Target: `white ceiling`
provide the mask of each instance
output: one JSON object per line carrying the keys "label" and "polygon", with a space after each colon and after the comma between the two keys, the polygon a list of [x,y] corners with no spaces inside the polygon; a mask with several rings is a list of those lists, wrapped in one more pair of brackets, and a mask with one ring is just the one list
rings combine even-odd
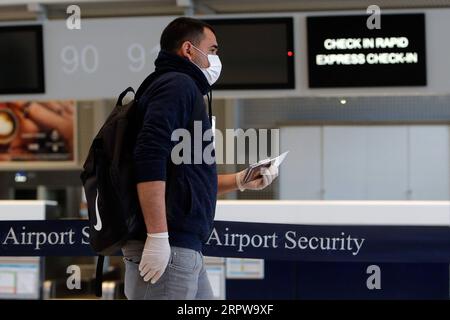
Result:
{"label": "white ceiling", "polygon": [[362,10],[375,3],[383,9],[412,8],[429,8],[450,7],[450,0],[329,0],[79,0],[75,1],[71,0],[0,0],[0,20],[10,20],[33,19],[37,17],[36,11],[43,10],[49,19],[58,19],[66,17],[66,7],[71,4],[78,4],[81,8],[83,17],[128,16],[164,15],[203,14],[208,14],[274,12],[337,10]]}

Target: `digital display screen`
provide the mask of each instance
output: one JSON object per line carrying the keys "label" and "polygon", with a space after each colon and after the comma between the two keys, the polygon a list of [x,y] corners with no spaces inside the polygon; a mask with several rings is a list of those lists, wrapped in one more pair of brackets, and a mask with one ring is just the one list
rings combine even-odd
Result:
{"label": "digital display screen", "polygon": [[10,26],[0,27],[0,94],[14,94],[41,93],[45,93],[44,78],[43,55],[42,26],[38,25],[31,25],[29,26]]}
{"label": "digital display screen", "polygon": [[219,47],[218,54],[222,63],[222,70],[220,78],[212,88],[217,89],[270,89],[295,88],[294,71],[293,26],[292,18],[259,18],[257,19],[226,19],[204,20],[214,28]]}
{"label": "digital display screen", "polygon": [[380,29],[374,28],[367,22],[371,15],[337,16],[320,16],[307,18],[308,49],[309,83],[309,88],[342,87],[421,86],[427,85],[426,65],[425,14],[380,14]]}
{"label": "digital display screen", "polygon": [[41,294],[40,293],[41,279],[40,270],[40,257],[0,257],[0,299],[39,299]]}

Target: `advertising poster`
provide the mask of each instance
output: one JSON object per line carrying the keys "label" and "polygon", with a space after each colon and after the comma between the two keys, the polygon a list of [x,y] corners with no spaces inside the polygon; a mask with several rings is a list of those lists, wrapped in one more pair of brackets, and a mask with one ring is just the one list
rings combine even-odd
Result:
{"label": "advertising poster", "polygon": [[76,119],[75,101],[18,101],[14,102],[0,102],[0,167],[2,163],[23,162],[44,162],[75,161],[74,154]]}

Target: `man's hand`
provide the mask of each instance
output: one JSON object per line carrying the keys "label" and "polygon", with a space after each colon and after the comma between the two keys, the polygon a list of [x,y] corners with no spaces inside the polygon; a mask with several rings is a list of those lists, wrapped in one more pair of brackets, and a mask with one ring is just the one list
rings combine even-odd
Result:
{"label": "man's hand", "polygon": [[165,209],[165,181],[150,181],[137,184],[137,188],[139,199],[147,230],[147,237],[143,251],[139,269],[141,276],[143,276],[145,281],[152,280],[153,284],[161,277],[164,272],[170,257],[170,248]]}
{"label": "man's hand", "polygon": [[147,237],[143,251],[141,261],[139,267],[140,274],[146,282],[150,280],[152,284],[156,283],[163,274],[166,268],[170,258],[171,251],[168,238],[169,239],[167,231],[162,233],[157,233],[147,234]]}
{"label": "man's hand", "polygon": [[238,186],[239,190],[244,191],[245,189],[256,190],[260,190],[265,188],[272,183],[274,179],[278,176],[278,166],[272,165],[268,168],[261,168],[260,175],[259,177],[255,179],[244,184],[243,180],[248,169],[241,171],[236,174],[236,185]]}

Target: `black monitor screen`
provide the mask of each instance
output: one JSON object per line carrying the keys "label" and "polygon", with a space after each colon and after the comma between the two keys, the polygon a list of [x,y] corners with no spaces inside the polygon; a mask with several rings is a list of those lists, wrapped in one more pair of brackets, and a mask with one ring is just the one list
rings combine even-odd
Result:
{"label": "black monitor screen", "polygon": [[369,15],[307,17],[308,39],[309,82],[310,88],[333,87],[362,87],[385,86],[424,86],[427,82],[426,71],[425,14],[381,14],[379,29],[372,27],[368,22]]}
{"label": "black monitor screen", "polygon": [[214,28],[219,47],[218,53],[222,63],[222,71],[219,79],[213,88],[218,89],[270,89],[295,88],[294,72],[293,29],[292,18],[254,18],[252,19],[226,19],[204,20]]}
{"label": "black monitor screen", "polygon": [[42,26],[38,25],[32,25],[28,26],[10,26],[0,27],[0,94],[44,93],[44,83],[43,58]]}

